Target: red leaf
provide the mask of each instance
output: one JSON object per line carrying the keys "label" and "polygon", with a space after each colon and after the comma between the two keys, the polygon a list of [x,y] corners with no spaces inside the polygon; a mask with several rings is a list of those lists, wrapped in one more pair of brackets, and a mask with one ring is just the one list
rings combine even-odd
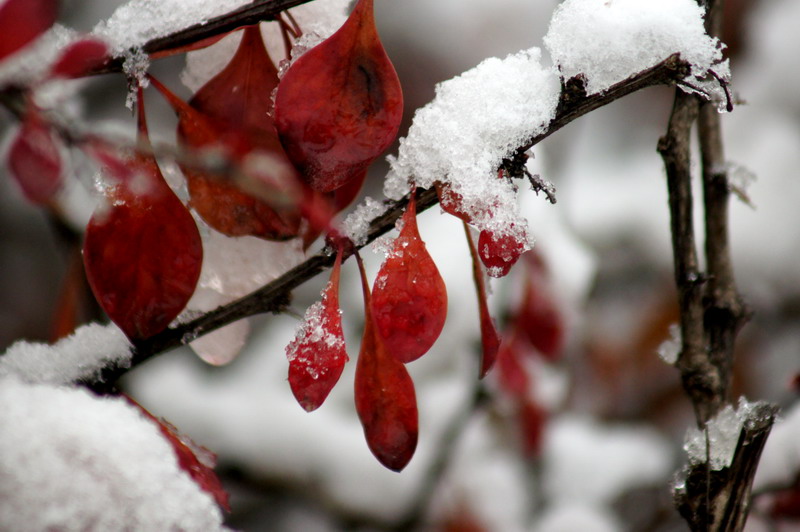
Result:
{"label": "red leaf", "polygon": [[24,47],[52,26],[56,20],[58,9],[58,0],[5,0],[0,6],[0,36],[0,60]]}
{"label": "red leaf", "polygon": [[557,360],[562,350],[565,337],[564,321],[555,299],[548,287],[549,280],[542,264],[537,255],[532,255],[532,260],[526,263],[528,267],[528,273],[525,283],[524,294],[520,308],[515,319],[515,327],[523,333],[531,344],[543,355],[549,360]]}
{"label": "red leaf", "polygon": [[519,340],[516,331],[502,343],[497,355],[498,376],[498,380],[502,388],[510,395],[519,400],[525,400],[528,396],[530,385],[530,378],[527,370],[524,366],[522,360],[522,354],[520,350]]}
{"label": "red leaf", "polygon": [[[254,170],[250,183],[260,190],[249,191],[230,178],[205,173],[183,165],[192,206],[211,227],[229,236],[253,235],[270,240],[284,240],[299,235],[301,218],[297,205],[300,196],[298,175],[282,148],[270,114],[270,93],[277,84],[277,72],[264,47],[258,26],[250,26],[244,30],[237,52],[226,67],[202,87],[187,104],[152,77],[153,85],[164,95],[179,117],[178,139],[199,154],[221,149],[227,157]],[[268,203],[262,199],[268,194],[273,201]],[[281,201],[285,206],[277,208]]]}
{"label": "red leaf", "polygon": [[84,74],[100,67],[110,59],[109,50],[105,43],[92,37],[88,37],[72,43],[63,51],[55,64],[50,71],[49,77],[72,78],[79,77]]}
{"label": "red leaf", "polygon": [[8,163],[10,172],[17,182],[28,200],[37,204],[47,204],[62,185],[62,168],[61,157],[57,142],[51,130],[35,109],[30,107],[10,148],[8,158]]}
{"label": "red leaf", "polygon": [[302,327],[298,331],[294,339],[285,349],[289,363],[289,381],[293,394],[303,408],[309,412],[318,408],[324,401],[338,380],[348,359],[342,325],[338,296],[341,265],[341,251],[336,256],[329,283],[323,293],[322,300],[307,310]]}
{"label": "red leaf", "polygon": [[[147,417],[158,425],[160,431],[172,446],[175,452],[179,467],[190,475],[193,481],[203,490],[210,494],[223,509],[230,512],[229,497],[213,469],[216,461],[216,456],[209,450],[196,444],[189,438],[182,434],[172,425],[162,419],[157,418],[131,398],[126,396],[124,397]],[[202,460],[198,458],[198,454],[202,456]]]}
{"label": "red leaf", "polygon": [[438,270],[420,237],[416,221],[416,204],[413,192],[408,207],[403,217],[403,227],[389,256],[383,264],[376,278],[372,299],[372,310],[377,330],[384,342],[387,350],[399,361],[406,363],[415,360],[428,351],[441,333],[447,315],[447,295],[445,285]]}
{"label": "red leaf", "polygon": [[364,430],[369,449],[386,468],[399,472],[408,464],[416,448],[418,436],[418,416],[413,382],[403,364],[390,355],[376,330],[372,315],[369,289],[361,258],[357,255],[361,275],[365,307],[365,327],[355,374],[355,397],[356,409]]}
{"label": "red leaf", "polygon": [[[200,236],[192,216],[164,181],[156,162],[151,156],[133,154],[127,162],[129,168],[136,176],[124,180],[110,191],[108,207],[94,212],[87,228],[83,250],[87,277],[98,302],[111,319],[132,339],[146,338],[164,329],[183,309],[193,293],[199,277],[202,261],[202,246]],[[140,90],[139,104],[140,143],[148,143]]]}
{"label": "red leaf", "polygon": [[471,255],[473,267],[473,277],[475,284],[479,303],[480,323],[482,347],[482,353],[480,373],[480,378],[484,378],[495,362],[500,345],[500,338],[493,320],[489,312],[487,300],[484,275],[479,261],[478,254],[469,228],[465,222],[464,227]]}
{"label": "red leaf", "polygon": [[466,223],[472,223],[472,217],[462,209],[462,198],[460,194],[453,192],[449,185],[443,185],[436,181],[435,187],[439,201],[440,207],[446,212],[460,219]]}
{"label": "red leaf", "polygon": [[519,232],[512,223],[507,233],[499,234],[485,230],[480,232],[478,244],[479,255],[487,270],[488,275],[498,278],[507,275],[510,270],[520,257],[528,248],[524,232]]}
{"label": "red leaf", "polygon": [[297,59],[284,75],[279,85],[275,102],[276,126],[287,153],[311,187],[320,192],[327,192],[342,187],[357,176],[394,141],[402,117],[403,99],[399,79],[379,39],[374,21],[373,0],[360,0],[345,24],[333,35]]}

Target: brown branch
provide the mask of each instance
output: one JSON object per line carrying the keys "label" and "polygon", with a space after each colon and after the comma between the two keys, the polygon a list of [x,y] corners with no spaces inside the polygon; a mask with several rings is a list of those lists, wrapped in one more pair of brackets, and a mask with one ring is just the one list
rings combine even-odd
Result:
{"label": "brown branch", "polygon": [[[275,21],[280,13],[286,10],[311,1],[312,0],[265,0],[243,6],[235,10],[202,23],[198,23],[168,35],[152,39],[141,46],[141,51],[149,55],[153,55],[184,47],[208,39],[222,35],[241,27],[267,21]],[[97,69],[85,75],[93,75],[118,72],[122,71],[124,57],[116,57]]]}
{"label": "brown branch", "polygon": [[[168,329],[135,344],[131,366],[106,368],[97,381],[89,385],[98,392],[106,392],[112,389],[117,379],[132,368],[161,353],[184,344],[237,320],[260,313],[275,313],[283,311],[289,303],[291,291],[333,265],[334,257],[324,252],[320,252],[255,292],[201,316],[194,320]],[[519,150],[526,150],[575,119],[637,90],[660,84],[673,84],[688,73],[686,64],[676,54],[654,66],[613,86],[605,93],[588,96],[573,83],[567,83],[555,117],[548,127],[548,131],[535,137]],[[392,229],[407,205],[408,197],[398,201],[387,201],[388,208],[384,214],[371,221],[365,246]],[[438,199],[433,189],[418,189],[417,194],[417,208],[419,212],[436,204]]]}

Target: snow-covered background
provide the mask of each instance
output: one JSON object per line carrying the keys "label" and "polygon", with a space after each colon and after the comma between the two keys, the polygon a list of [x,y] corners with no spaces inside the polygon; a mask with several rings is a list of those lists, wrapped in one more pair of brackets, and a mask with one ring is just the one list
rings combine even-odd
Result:
{"label": "snow-covered background", "polygon": [[[460,222],[435,207],[419,216],[420,231],[448,287],[449,312],[444,331],[431,352],[409,366],[420,406],[420,445],[408,468],[399,475],[386,470],[369,453],[353,404],[353,359],[325,405],[309,415],[295,402],[287,382],[285,349],[300,321],[291,315],[257,318],[246,324],[221,332],[213,345],[195,346],[203,358],[218,363],[241,352],[228,366],[210,366],[188,348],[165,354],[134,371],[123,381],[126,393],[216,454],[234,509],[225,522],[234,529],[286,531],[381,530],[404,518],[416,505],[451,425],[460,429],[448,452],[448,466],[423,505],[425,523],[457,530],[476,523],[490,531],[550,531],[685,530],[672,508],[667,484],[681,463],[684,434],[694,421],[676,372],[655,354],[677,318],[672,280],[665,182],[656,144],[665,129],[673,91],[657,87],[632,95],[577,121],[536,147],[529,169],[557,186],[556,206],[529,191],[521,194],[518,215],[524,216],[566,324],[565,356],[555,364],[533,356],[529,361],[536,401],[549,412],[541,453],[532,458],[522,455],[514,409],[500,395],[460,423],[470,402],[478,367],[478,319],[469,256]],[[734,393],[779,403],[785,411],[765,450],[755,487],[789,484],[800,469],[800,407],[790,381],[800,370],[800,213],[800,81],[796,66],[800,35],[792,28],[800,16],[797,0],[731,1],[726,35],[736,97],[745,102],[723,118],[727,158],[742,182],[757,177],[746,190],[753,206],[734,200],[731,208],[734,263],[740,288],[756,313],[739,340]],[[403,137],[415,110],[435,99],[434,85],[475,67],[485,59],[541,48],[520,56],[545,71],[555,59],[564,70],[654,60],[651,55],[619,57],[608,43],[588,42],[610,54],[604,63],[569,50],[576,41],[546,37],[556,0],[406,0],[399,2],[376,0],[376,22],[403,84],[407,108]],[[0,495],[38,498],[40,505],[76,494],[58,485],[90,485],[96,478],[72,479],[62,460],[115,427],[136,427],[132,438],[110,434],[102,444],[128,451],[108,458],[115,468],[127,458],[143,465],[142,482],[158,490],[158,479],[174,477],[157,445],[143,452],[156,438],[133,420],[124,424],[124,406],[109,400],[86,409],[86,418],[64,419],[90,400],[83,392],[56,387],[79,375],[92,374],[103,360],[85,360],[85,368],[9,377],[23,352],[34,352],[38,364],[49,355],[45,349],[16,344],[0,369]],[[19,339],[46,339],[54,300],[66,263],[42,213],[26,205],[5,177],[0,183],[0,350]],[[190,306],[203,311],[252,290],[301,258],[295,244],[234,243],[224,239],[208,254],[200,290]],[[235,49],[235,36],[206,51],[153,63],[153,73],[186,97]],[[93,81],[86,87],[83,113],[91,120],[128,121],[124,82],[117,78]],[[192,492],[183,515],[171,506],[188,488],[176,481],[171,498],[149,512],[168,512],[172,521],[141,521],[144,528],[183,522],[184,529],[209,529],[220,520],[209,499]],[[630,16],[631,27],[663,45],[680,33],[702,48],[688,21],[666,17],[682,0],[659,0],[651,5],[660,17]],[[362,302],[354,263],[344,265],[340,299],[350,355],[354,360],[363,323]],[[111,16],[118,2],[74,0],[63,10],[64,24],[87,32]],[[491,305],[501,322],[518,302],[525,269],[521,263],[506,280],[493,281]],[[171,141],[175,121],[164,104],[150,97],[151,128],[156,139]],[[322,8],[327,25],[334,25],[347,1],[319,0],[297,11],[300,22]],[[296,291],[292,306],[298,316],[317,299],[326,280],[323,275]],[[49,523],[50,514],[19,514],[0,497],[0,530],[10,523]],[[11,489],[19,479],[42,483],[44,466],[59,478],[52,491]],[[96,329],[89,341],[109,341],[109,359],[125,349],[115,329]],[[375,164],[365,194],[381,199],[388,163]],[[765,530],[770,500],[758,498],[748,530]],[[467,101],[457,126],[493,109],[486,100]],[[631,72],[598,68],[596,91]],[[373,279],[383,255],[366,251],[367,273]],[[465,172],[475,168],[470,151],[449,167]],[[144,490],[131,494],[132,505],[158,504]],[[212,13],[244,2],[202,2]],[[636,11],[637,0],[611,0],[616,9]],[[101,498],[73,521],[104,511]],[[531,130],[540,124],[539,107],[532,106]],[[520,134],[499,127],[491,139]],[[273,246],[282,246],[282,264],[275,264]],[[491,393],[498,390],[495,375],[486,383]],[[800,529],[785,521],[779,530]]]}

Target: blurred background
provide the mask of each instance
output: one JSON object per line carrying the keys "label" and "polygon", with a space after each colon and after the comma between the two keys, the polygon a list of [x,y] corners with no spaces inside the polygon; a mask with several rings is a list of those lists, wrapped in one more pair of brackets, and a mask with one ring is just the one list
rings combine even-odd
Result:
{"label": "blurred background", "polygon": [[[233,500],[229,526],[246,531],[427,530],[545,531],[686,530],[672,506],[669,483],[682,462],[683,433],[695,423],[676,371],[656,355],[677,320],[664,174],[656,143],[665,130],[674,91],[653,87],[583,117],[535,147],[529,169],[556,185],[558,202],[554,206],[529,191],[520,195],[537,247],[506,279],[492,283],[491,304],[501,330],[542,328],[544,318],[558,341],[557,347],[528,342],[478,387],[479,328],[469,255],[460,223],[435,207],[419,216],[420,231],[446,282],[450,301],[448,322],[433,351],[408,367],[415,381],[420,411],[420,444],[411,465],[399,475],[386,470],[369,454],[353,405],[352,380],[364,313],[354,264],[344,265],[341,295],[351,363],[322,409],[308,415],[296,404],[287,383],[285,350],[306,308],[316,300],[327,279],[319,277],[295,292],[293,314],[252,319],[249,333],[241,327],[198,351],[244,347],[234,362],[219,367],[206,364],[188,347],[154,359],[125,377],[125,391],[218,455],[220,475]],[[784,417],[764,453],[749,530],[800,530],[800,424],[796,410],[800,379],[800,146],[800,74],[798,70],[800,3],[795,0],[727,0],[724,41],[729,47],[737,109],[723,118],[727,158],[750,203],[734,199],[731,204],[733,257],[739,288],[755,313],[738,340],[733,394],[779,403]],[[435,85],[477,65],[483,59],[541,45],[556,0],[409,0],[375,2],[379,32],[402,81],[406,104],[403,134],[417,109],[433,98]],[[18,339],[50,341],[66,331],[63,300],[86,298],[78,320],[102,319],[81,281],[79,254],[80,226],[90,213],[59,217],[29,206],[6,176],[0,179],[0,351]],[[254,240],[225,247],[211,259],[218,275],[247,277],[231,292],[251,290],[267,280],[276,262],[301,260],[295,245],[268,248]],[[81,93],[86,121],[133,128],[124,81],[117,75],[87,81]],[[62,23],[87,32],[122,3],[115,0],[65,0]],[[181,55],[152,63],[152,73],[185,98],[192,93],[179,82],[186,60]],[[155,138],[172,142],[176,122],[166,105],[151,96],[148,112]],[[389,166],[375,163],[364,194],[381,199],[381,180]],[[370,279],[380,266],[382,254],[366,252]],[[524,375],[524,398],[508,391],[515,376]],[[7,145],[12,119],[0,112],[0,126]],[[697,210],[698,243],[702,242],[702,217]]]}

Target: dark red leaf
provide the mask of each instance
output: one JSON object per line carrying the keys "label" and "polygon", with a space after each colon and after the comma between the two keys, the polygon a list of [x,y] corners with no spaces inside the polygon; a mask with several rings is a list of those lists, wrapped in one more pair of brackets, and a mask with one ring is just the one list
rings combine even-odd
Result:
{"label": "dark red leaf", "polygon": [[360,0],[347,20],[336,33],[297,59],[284,75],[279,85],[275,102],[276,126],[287,153],[311,187],[320,192],[328,192],[343,186],[357,176],[394,141],[402,117],[403,99],[399,79],[379,39],[374,21],[373,0]]}
{"label": "dark red leaf", "polygon": [[[133,176],[123,175],[121,182],[108,192],[108,205],[94,213],[87,227],[83,251],[87,277],[98,302],[111,319],[132,339],[146,338],[164,329],[183,309],[194,291],[202,264],[202,246],[200,236],[192,216],[165,182],[156,162],[151,156],[133,154],[125,161]],[[139,104],[140,143],[148,144],[141,93]]]}
{"label": "dark red leaf", "polygon": [[510,270],[527,248],[524,232],[517,231],[513,224],[506,233],[499,234],[485,230],[480,232],[478,244],[479,255],[487,270],[488,275],[498,278],[507,275]]}
{"label": "dark red leaf", "polygon": [[420,237],[416,221],[416,204],[413,192],[408,207],[403,217],[403,226],[390,254],[379,270],[373,290],[372,309],[377,330],[384,342],[387,350],[399,361],[406,363],[415,360],[428,351],[441,333],[447,315],[447,295],[445,285],[438,270]]}
{"label": "dark red leaf", "polygon": [[[192,206],[211,227],[229,236],[253,235],[270,240],[284,240],[299,235],[301,218],[297,204],[300,200],[299,176],[283,150],[270,115],[270,93],[277,84],[277,72],[264,46],[258,26],[252,26],[245,29],[236,53],[227,66],[201,88],[187,104],[155,79],[150,78],[154,85],[166,98],[179,117],[178,139],[199,154],[216,150],[253,171],[252,178],[260,189],[259,196],[228,177],[208,174],[183,165]],[[263,198],[268,193],[273,201],[268,204]]]}
{"label": "dark red leaf", "polygon": [[[230,513],[229,498],[213,468],[217,458],[211,451],[195,443],[189,438],[181,433],[172,425],[162,419],[157,418],[131,398],[124,396],[128,401],[137,408],[149,419],[157,424],[162,434],[172,446],[175,452],[179,467],[190,475],[193,481],[203,490],[210,494],[223,509]],[[198,453],[203,459],[198,459]]]}
{"label": "dark red leaf", "polygon": [[10,172],[17,182],[28,200],[37,204],[45,204],[49,202],[62,185],[62,164],[60,152],[56,138],[48,125],[34,108],[29,107],[20,129],[11,145],[8,156],[8,163]]}
{"label": "dark red leaf", "polygon": [[418,416],[414,385],[403,364],[390,355],[376,330],[371,311],[370,293],[361,259],[357,256],[361,275],[365,309],[365,327],[355,374],[355,400],[357,413],[364,429],[366,440],[371,451],[384,466],[394,471],[400,471],[408,464],[416,448],[418,436]]}
{"label": "dark red leaf", "polygon": [[0,4],[0,51],[0,61],[24,47],[52,26],[56,20],[58,9],[58,0],[6,0]]}
{"label": "dark red leaf", "polygon": [[494,321],[489,313],[484,276],[478,256],[469,227],[464,222],[464,227],[471,255],[473,267],[473,277],[475,284],[479,303],[480,323],[482,347],[482,353],[480,373],[480,378],[484,378],[496,361],[497,355],[500,345],[500,338],[495,325]]}
{"label": "dark red leaf", "polygon": [[318,408],[324,401],[338,380],[348,359],[342,325],[338,296],[341,265],[341,253],[337,253],[330,280],[322,295],[322,300],[311,307],[306,313],[303,324],[290,344],[285,348],[289,364],[289,381],[293,394],[303,408],[309,412]]}
{"label": "dark red leaf", "polygon": [[527,370],[524,366],[522,358],[521,346],[518,339],[517,332],[513,332],[511,337],[504,340],[498,352],[497,361],[497,370],[498,380],[502,389],[511,396],[519,400],[523,400],[527,399],[530,387],[530,378]]}
{"label": "dark red leaf", "polygon": [[50,71],[49,77],[72,78],[79,77],[84,74],[100,67],[110,59],[109,50],[105,43],[95,38],[88,37],[72,43],[63,51],[55,64]]}
{"label": "dark red leaf", "polygon": [[548,286],[550,281],[537,255],[532,254],[532,260],[526,262],[527,272],[523,298],[515,320],[515,327],[523,333],[531,344],[544,356],[552,361],[558,359],[562,351],[565,337],[564,321],[556,300]]}

